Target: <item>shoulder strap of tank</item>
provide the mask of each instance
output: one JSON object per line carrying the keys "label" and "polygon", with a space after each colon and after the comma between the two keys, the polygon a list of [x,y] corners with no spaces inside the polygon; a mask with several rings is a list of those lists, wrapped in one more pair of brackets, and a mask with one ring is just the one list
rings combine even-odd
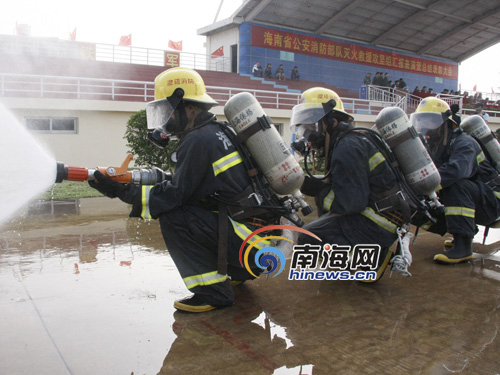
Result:
{"label": "shoulder strap of tank", "polygon": [[353,134],[361,134],[379,150],[385,158],[397,179],[399,186],[381,194],[384,196],[382,200],[392,200],[388,197],[393,196],[399,201],[401,213],[402,213],[404,222],[408,223],[411,221],[410,204],[418,209],[425,209],[420,200],[413,191],[406,180],[392,151],[379,133],[369,128],[353,128],[341,136],[344,137]]}
{"label": "shoulder strap of tank", "polygon": [[263,216],[277,218],[283,216],[287,218],[295,224],[301,227],[300,218],[297,216],[296,218],[289,215],[289,209],[283,206],[280,201],[273,192],[269,190],[254,161],[245,145],[238,141],[236,134],[230,126],[228,122],[218,122],[219,126],[233,143],[241,156],[251,182],[251,187],[247,188],[244,192],[230,200],[215,196],[212,198],[227,205],[233,218],[237,220],[246,218],[250,216],[258,216],[264,214]]}

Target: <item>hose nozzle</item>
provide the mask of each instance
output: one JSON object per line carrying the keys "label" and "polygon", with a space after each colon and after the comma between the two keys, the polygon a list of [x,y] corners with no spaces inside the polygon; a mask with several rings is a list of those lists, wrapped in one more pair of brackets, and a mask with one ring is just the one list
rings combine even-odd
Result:
{"label": "hose nozzle", "polygon": [[79,167],[67,166],[60,162],[57,162],[56,183],[60,183],[64,180],[73,181],[80,181],[95,180],[94,174],[97,169],[107,177],[121,183],[133,183],[137,185],[152,185],[167,180],[171,180],[171,175],[164,172],[160,168],[145,169],[129,171],[128,168],[129,164],[133,157],[133,155],[129,154],[120,167],[99,167],[95,169],[90,169]]}

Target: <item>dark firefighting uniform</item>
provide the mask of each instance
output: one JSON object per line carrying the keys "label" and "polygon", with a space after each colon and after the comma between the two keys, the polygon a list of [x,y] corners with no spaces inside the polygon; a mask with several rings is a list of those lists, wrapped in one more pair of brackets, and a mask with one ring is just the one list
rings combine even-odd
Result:
{"label": "dark firefighting uniform", "polygon": [[[171,181],[167,181],[151,186],[142,186],[140,204],[134,204],[131,216],[140,216],[144,218],[158,218],[167,248],[179,271],[187,288],[193,293],[202,294],[206,302],[214,306],[231,304],[234,298],[228,275],[236,280],[245,280],[253,278],[239,263],[239,251],[243,240],[257,228],[229,219],[227,235],[228,276],[218,272],[219,219],[217,202],[211,198],[215,195],[223,199],[228,200],[244,191],[251,184],[241,156],[216,120],[214,115],[208,112],[204,112],[195,119],[194,128],[181,139],[177,152],[177,165]],[[254,275],[261,271],[253,262],[251,254],[249,259]],[[269,246],[269,242],[261,241],[257,247]],[[254,240],[260,238],[255,235]]]}
{"label": "dark firefighting uniform", "polygon": [[460,132],[450,134],[446,147],[441,146],[433,158],[441,176],[441,184],[439,192],[439,199],[446,209],[444,218],[440,218],[435,224],[427,223],[421,227],[426,230],[443,235],[447,232],[470,237],[474,237],[476,230],[475,224],[484,225],[492,224],[500,215],[500,194],[498,173],[487,160],[479,144],[469,135]]}
{"label": "dark firefighting uniform", "polygon": [[[322,206],[322,210],[327,213],[304,227],[321,238],[323,243],[354,246],[360,244],[378,244],[383,248],[390,247],[397,238],[396,231],[401,222],[401,215],[397,212],[389,210],[379,213],[374,203],[394,195],[398,190],[397,178],[383,155],[371,141],[359,133],[351,132],[342,138],[333,149],[330,160],[331,184],[323,189],[317,200]],[[306,235],[299,235],[299,244],[312,243],[313,239]]]}

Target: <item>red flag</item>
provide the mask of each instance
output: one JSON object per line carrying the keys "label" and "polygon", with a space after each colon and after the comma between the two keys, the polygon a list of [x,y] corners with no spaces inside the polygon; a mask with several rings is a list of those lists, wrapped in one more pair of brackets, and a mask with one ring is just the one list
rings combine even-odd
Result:
{"label": "red flag", "polygon": [[473,91],[475,92],[477,89],[477,84],[473,86]]}
{"label": "red flag", "polygon": [[120,39],[119,45],[126,46],[130,46],[131,44],[131,34],[130,34],[126,36],[122,36]]}
{"label": "red flag", "polygon": [[75,41],[76,39],[76,27],[73,31],[73,32],[70,33],[70,39],[71,41]]}
{"label": "red flag", "polygon": [[169,40],[168,45],[168,47],[173,49],[175,50],[182,51],[182,41],[176,42]]}
{"label": "red flag", "polygon": [[219,57],[224,56],[223,47],[222,45],[221,47],[216,50],[211,54],[211,58],[215,58]]}
{"label": "red flag", "polygon": [[494,94],[495,92],[494,93],[494,89],[495,88],[491,87],[491,93]]}

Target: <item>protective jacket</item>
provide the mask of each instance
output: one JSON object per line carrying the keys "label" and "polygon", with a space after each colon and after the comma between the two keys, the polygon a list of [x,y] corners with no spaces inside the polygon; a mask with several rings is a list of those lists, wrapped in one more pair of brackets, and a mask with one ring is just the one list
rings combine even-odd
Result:
{"label": "protective jacket", "polygon": [[331,183],[322,190],[317,200],[324,212],[329,212],[317,220],[304,228],[316,234],[326,243],[330,243],[353,246],[359,244],[378,244],[382,247],[390,247],[397,237],[396,231],[401,222],[400,214],[394,210],[388,209],[381,213],[377,204],[389,196],[396,194],[399,189],[397,178],[383,155],[372,142],[360,133],[351,132],[340,139],[332,151],[330,162],[330,177]]}
{"label": "protective jacket", "polygon": [[450,233],[473,237],[476,231],[475,224],[486,225],[492,224],[500,216],[499,191],[500,183],[498,173],[490,164],[480,146],[472,137],[467,134],[461,132],[457,134],[451,133],[445,146],[441,146],[433,158],[441,176],[441,183],[439,197],[446,209],[445,220],[441,220],[425,229],[440,234]]}
{"label": "protective jacket", "polygon": [[[192,292],[205,295],[205,299],[215,305],[226,305],[232,301],[233,296],[227,275],[237,280],[245,280],[253,277],[239,264],[239,249],[244,239],[257,228],[230,219],[229,229],[226,235],[228,255],[228,275],[218,272],[219,219],[216,197],[228,200],[245,191],[251,183],[241,156],[216,119],[214,115],[208,112],[202,112],[195,120],[194,129],[188,132],[180,141],[177,152],[177,165],[171,181],[167,181],[151,186],[141,186],[141,193],[134,202],[131,216],[140,216],[144,218],[158,218],[167,247],[186,285]],[[270,245],[268,241],[262,241],[256,248]],[[262,271],[257,268],[252,271],[258,273]]]}

